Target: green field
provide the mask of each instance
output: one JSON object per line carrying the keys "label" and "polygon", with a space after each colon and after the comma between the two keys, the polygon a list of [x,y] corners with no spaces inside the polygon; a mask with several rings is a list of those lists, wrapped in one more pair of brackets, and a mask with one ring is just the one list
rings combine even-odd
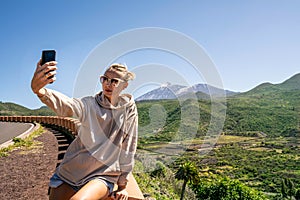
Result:
{"label": "green field", "polygon": [[[212,118],[211,111],[212,102],[201,98],[198,102],[190,101],[181,102],[174,100],[167,100],[138,102],[139,122],[140,126],[139,133],[139,146],[137,161],[142,169],[146,171],[149,176],[138,179],[140,184],[144,186],[144,190],[151,192],[158,198],[163,198],[169,194],[180,194],[178,188],[181,183],[172,178],[173,187],[166,186],[168,192],[160,192],[166,194],[160,196],[153,192],[151,184],[145,185],[144,180],[151,182],[164,182],[165,180],[158,177],[151,177],[151,171],[155,171],[156,164],[162,165],[174,175],[179,166],[188,161],[194,163],[199,170],[199,174],[202,180],[210,182],[216,178],[224,177],[238,181],[244,185],[267,195],[267,199],[284,199],[282,192],[283,183],[285,179],[293,183],[294,190],[300,189],[300,97],[300,76],[299,74],[281,84],[263,84],[246,93],[226,98],[226,118],[221,133],[208,134],[212,137],[207,137],[207,133],[210,127]],[[183,119],[182,114],[185,108],[199,109],[200,116],[195,128],[191,120]],[[197,132],[191,132],[196,128]],[[193,194],[190,190],[189,195]]]}
{"label": "green field", "polygon": [[[213,149],[204,155],[200,155],[201,149],[201,145],[205,140],[200,138],[179,142],[161,143],[151,143],[144,145],[138,152],[138,158],[143,157],[152,160],[152,165],[148,171],[155,170],[155,162],[162,162],[170,171],[175,171],[179,164],[183,163],[187,160],[192,161],[196,164],[200,172],[202,179],[209,180],[215,175],[225,177],[230,177],[231,179],[238,180],[245,185],[267,194],[273,194],[267,198],[271,199],[272,196],[281,194],[281,183],[284,178],[288,178],[292,180],[296,187],[300,187],[300,138],[296,139],[293,137],[278,137],[274,138],[260,137],[247,137],[243,136],[222,135],[218,139]],[[145,163],[145,159],[140,159],[141,163]],[[140,183],[142,184],[143,180]]]}

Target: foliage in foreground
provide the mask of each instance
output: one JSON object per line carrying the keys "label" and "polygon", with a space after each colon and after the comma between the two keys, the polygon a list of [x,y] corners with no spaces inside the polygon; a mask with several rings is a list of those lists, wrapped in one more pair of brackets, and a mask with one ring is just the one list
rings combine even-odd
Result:
{"label": "foliage in foreground", "polygon": [[[143,193],[160,200],[179,199],[186,199],[191,200],[195,199],[210,200],[263,200],[267,199],[264,194],[243,184],[240,181],[231,179],[227,177],[215,176],[212,178],[206,178],[200,177],[200,174],[194,163],[188,161],[177,168],[172,169],[166,166],[162,163],[158,161],[155,169],[148,172],[141,161],[137,161],[135,168],[135,177]],[[141,172],[142,169],[145,172]]]}
{"label": "foliage in foreground", "polygon": [[196,184],[192,184],[193,191],[195,192],[198,199],[209,200],[241,200],[239,199],[246,200],[263,200],[267,199],[263,194],[251,188],[244,185],[240,182],[237,180],[230,179],[226,177],[224,178],[217,178],[213,180],[209,181],[207,180],[203,180]]}
{"label": "foliage in foreground", "polygon": [[[175,179],[174,172],[169,168],[162,163],[157,161],[155,169],[147,169],[147,167],[143,165],[143,163],[137,160],[135,166],[134,172],[135,178],[137,182],[143,193],[149,196],[158,200],[168,200],[172,199],[175,200],[180,198],[180,193],[182,186],[182,181],[178,181]],[[191,189],[187,187],[185,194],[185,199],[193,200],[197,200],[194,193]]]}

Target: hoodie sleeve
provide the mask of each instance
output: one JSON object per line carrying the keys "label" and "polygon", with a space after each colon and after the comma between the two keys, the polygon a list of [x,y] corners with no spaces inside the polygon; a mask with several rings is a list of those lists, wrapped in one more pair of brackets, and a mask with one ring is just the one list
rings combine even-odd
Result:
{"label": "hoodie sleeve", "polygon": [[44,96],[40,97],[40,100],[50,108],[59,116],[67,117],[71,117],[73,116],[78,117],[82,122],[83,114],[83,110],[84,104],[79,99],[71,98],[70,98],[63,94],[59,92],[49,89],[44,88],[46,92]]}
{"label": "hoodie sleeve", "polygon": [[120,163],[121,174],[117,183],[120,186],[126,186],[128,181],[128,177],[129,173],[133,170],[134,162],[134,157],[136,150],[137,146],[138,132],[138,117],[136,105],[135,104],[130,108],[126,123],[126,135],[124,139],[122,144],[122,148],[119,161]]}

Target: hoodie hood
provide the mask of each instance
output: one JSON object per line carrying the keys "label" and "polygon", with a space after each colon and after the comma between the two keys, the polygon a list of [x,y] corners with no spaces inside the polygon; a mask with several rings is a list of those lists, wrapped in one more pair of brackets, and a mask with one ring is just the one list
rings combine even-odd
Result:
{"label": "hoodie hood", "polygon": [[128,94],[121,94],[119,97],[118,102],[116,106],[112,105],[108,98],[102,93],[104,92],[99,92],[95,97],[96,101],[98,104],[100,106],[107,109],[120,109],[125,107],[129,107],[134,104],[134,99],[132,95]]}

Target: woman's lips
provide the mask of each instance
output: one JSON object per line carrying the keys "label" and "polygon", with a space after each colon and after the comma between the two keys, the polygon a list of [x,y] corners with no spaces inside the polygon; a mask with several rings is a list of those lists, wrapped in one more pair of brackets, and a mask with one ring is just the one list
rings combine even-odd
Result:
{"label": "woman's lips", "polygon": [[105,89],[105,91],[111,93],[113,91],[109,89]]}

